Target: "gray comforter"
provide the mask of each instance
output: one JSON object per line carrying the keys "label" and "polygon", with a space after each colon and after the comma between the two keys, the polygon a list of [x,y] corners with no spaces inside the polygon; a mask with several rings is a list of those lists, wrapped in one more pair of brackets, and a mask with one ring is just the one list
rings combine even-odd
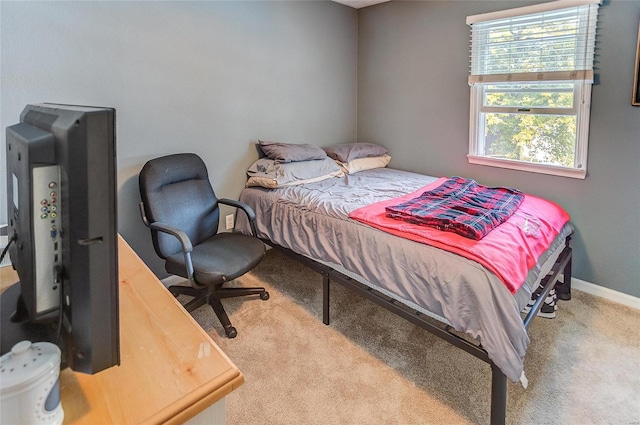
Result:
{"label": "gray comforter", "polygon": [[[515,295],[511,294],[500,280],[491,272],[476,262],[443,250],[388,234],[348,218],[348,214],[357,208],[410,193],[431,182],[437,178],[386,168],[381,168],[314,183],[278,189],[246,188],[239,199],[249,205],[256,211],[258,236],[354,275],[361,281],[411,307],[441,319],[459,331],[464,332],[479,340],[493,362],[515,383],[523,376],[523,361],[529,341],[520,313],[540,280],[550,269],[564,247],[564,241],[572,228],[567,226],[530,272],[526,281]],[[236,230],[250,234],[249,224],[243,214],[239,214]]]}

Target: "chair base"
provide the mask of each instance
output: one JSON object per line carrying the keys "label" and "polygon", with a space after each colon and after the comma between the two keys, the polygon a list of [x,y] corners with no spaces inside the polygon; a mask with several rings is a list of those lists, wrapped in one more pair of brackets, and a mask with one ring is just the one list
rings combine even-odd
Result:
{"label": "chair base", "polygon": [[224,288],[214,285],[200,289],[186,286],[172,285],[168,289],[174,296],[187,295],[193,298],[182,306],[189,312],[191,312],[205,304],[209,304],[211,306],[223,327],[227,338],[233,338],[237,336],[237,330],[232,326],[229,318],[222,304],[221,299],[226,298],[254,295],[259,295],[260,299],[265,300],[269,299],[269,294],[263,287],[241,288],[243,287],[233,288]]}

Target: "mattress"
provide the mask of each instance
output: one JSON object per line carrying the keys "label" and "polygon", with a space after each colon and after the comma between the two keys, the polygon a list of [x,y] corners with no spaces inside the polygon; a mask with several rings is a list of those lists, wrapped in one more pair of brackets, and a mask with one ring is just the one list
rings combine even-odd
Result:
{"label": "mattress", "polygon": [[[332,267],[385,294],[408,306],[438,319],[478,340],[491,359],[511,381],[516,382],[523,376],[523,362],[529,340],[520,312],[526,305],[541,279],[548,273],[565,246],[565,240],[572,230],[570,224],[566,225],[528,273],[526,280],[515,294],[511,294],[497,276],[477,262],[444,250],[389,234],[348,218],[350,212],[361,207],[413,192],[438,178],[389,168],[378,168],[323,181],[278,189],[246,188],[239,198],[255,210],[257,236]],[[236,230],[248,234],[252,232],[244,214],[238,214]]]}

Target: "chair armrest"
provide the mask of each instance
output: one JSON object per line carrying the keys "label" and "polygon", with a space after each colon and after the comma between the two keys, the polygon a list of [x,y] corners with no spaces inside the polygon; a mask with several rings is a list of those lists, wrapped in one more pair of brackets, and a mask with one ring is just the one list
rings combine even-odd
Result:
{"label": "chair armrest", "polygon": [[251,229],[253,234],[253,236],[257,236],[257,231],[255,225],[256,215],[253,209],[247,204],[243,202],[226,198],[222,198],[217,200],[219,203],[235,207],[241,209],[247,216],[250,222]]}
{"label": "chair armrest", "polygon": [[203,287],[195,281],[194,274],[194,270],[190,252],[193,251],[193,246],[187,234],[183,231],[175,227],[165,223],[157,222],[150,223],[147,218],[144,209],[144,205],[141,201],[139,205],[143,223],[152,230],[169,234],[177,238],[181,245],[188,277],[191,283],[196,287]]}
{"label": "chair armrest", "polygon": [[169,234],[177,238],[181,244],[183,253],[187,254],[191,252],[193,248],[192,244],[187,234],[181,230],[173,226],[163,223],[158,222],[149,223],[149,228],[154,230]]}
{"label": "chair armrest", "polygon": [[193,248],[191,241],[187,234],[178,228],[165,223],[157,222],[150,223],[147,218],[144,209],[144,204],[141,202],[139,205],[141,215],[143,223],[148,227],[153,230],[158,231],[169,234],[177,238],[181,244],[183,253],[187,254],[191,252]]}
{"label": "chair armrest", "polygon": [[218,202],[227,205],[242,209],[246,214],[250,221],[255,221],[256,217],[255,213],[251,207],[247,204],[240,201],[224,198],[218,199]]}

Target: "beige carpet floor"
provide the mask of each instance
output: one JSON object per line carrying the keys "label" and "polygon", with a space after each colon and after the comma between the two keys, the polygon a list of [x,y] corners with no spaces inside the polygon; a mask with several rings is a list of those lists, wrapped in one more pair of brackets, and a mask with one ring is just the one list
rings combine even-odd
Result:
{"label": "beige carpet floor", "polygon": [[[232,284],[246,286],[266,286],[271,296],[268,301],[247,298],[223,300],[238,335],[235,339],[226,339],[212,310],[204,305],[193,315],[244,374],[246,383],[227,397],[227,424],[232,425],[275,424],[489,424],[491,373],[488,365],[336,284],[332,285],[331,326],[322,324],[322,276],[271,249],[257,269]],[[524,365],[530,386],[525,391],[520,384],[508,383],[507,424],[640,424],[640,312],[575,290],[571,301],[560,303],[556,319],[537,318],[530,329],[531,343]]]}

